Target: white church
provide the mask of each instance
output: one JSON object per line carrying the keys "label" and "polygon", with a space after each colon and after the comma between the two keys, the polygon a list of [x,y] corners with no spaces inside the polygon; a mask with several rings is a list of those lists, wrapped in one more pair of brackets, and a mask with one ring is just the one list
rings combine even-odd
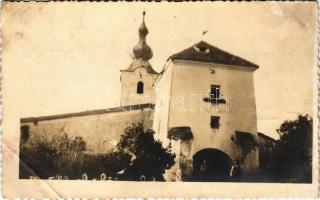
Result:
{"label": "white church", "polygon": [[229,175],[230,170],[234,162],[238,162],[243,172],[252,172],[259,169],[259,151],[257,145],[258,139],[256,110],[254,86],[254,72],[259,66],[246,60],[226,52],[203,41],[197,43],[169,57],[162,71],[158,73],[152,67],[149,61],[153,56],[152,50],[145,41],[149,32],[145,24],[144,15],[142,24],[139,28],[139,40],[133,49],[134,58],[130,66],[122,70],[120,79],[121,89],[121,103],[120,107],[57,115],[23,118],[21,120],[21,134],[30,137],[43,134],[52,135],[66,133],[70,136],[82,136],[87,144],[87,153],[106,153],[112,150],[126,127],[135,122],[143,121],[145,129],[152,129],[156,132],[155,136],[166,146],[170,145],[176,155],[176,163],[165,175],[167,181],[187,181],[194,177],[198,177],[203,164],[210,169],[205,176],[210,180],[210,177],[223,178]]}

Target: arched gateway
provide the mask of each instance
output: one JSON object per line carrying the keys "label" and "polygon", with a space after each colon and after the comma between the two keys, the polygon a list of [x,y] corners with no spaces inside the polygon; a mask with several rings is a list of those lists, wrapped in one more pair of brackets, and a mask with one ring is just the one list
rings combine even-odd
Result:
{"label": "arched gateway", "polygon": [[194,181],[228,181],[229,179],[229,173],[232,166],[232,159],[225,153],[217,149],[213,149],[209,148],[211,149],[204,149],[197,152],[193,157],[193,177]]}

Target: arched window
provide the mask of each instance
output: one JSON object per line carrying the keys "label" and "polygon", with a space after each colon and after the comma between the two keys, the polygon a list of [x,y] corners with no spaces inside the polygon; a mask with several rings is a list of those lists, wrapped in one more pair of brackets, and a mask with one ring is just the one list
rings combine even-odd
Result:
{"label": "arched window", "polygon": [[143,94],[144,90],[144,83],[141,81],[139,81],[137,85],[137,94]]}

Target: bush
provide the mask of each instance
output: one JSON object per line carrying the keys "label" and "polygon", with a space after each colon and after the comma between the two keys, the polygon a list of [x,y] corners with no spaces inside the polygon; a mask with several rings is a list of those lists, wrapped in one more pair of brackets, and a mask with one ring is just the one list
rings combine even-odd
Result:
{"label": "bush", "polygon": [[139,122],[134,124],[133,124],[125,129],[125,133],[121,137],[119,142],[117,145],[117,149],[120,154],[129,154],[132,156],[132,160],[130,164],[126,169],[122,179],[129,180],[140,180],[140,177],[144,176],[146,180],[164,180],[163,174],[165,173],[165,170],[169,169],[174,165],[174,161],[175,155],[171,153],[171,149],[163,147],[161,142],[154,139],[154,130],[144,130],[143,122]]}
{"label": "bush", "polygon": [[54,159],[57,155],[57,151],[50,146],[49,142],[47,137],[42,137],[34,137],[34,139],[20,145],[20,164],[19,162],[20,171],[19,169],[20,178],[29,178],[29,176],[37,176],[40,178],[47,178],[56,174],[56,170],[53,163]]}
{"label": "bush", "polygon": [[46,178],[58,175],[63,176],[67,176],[71,178],[79,177],[83,163],[83,158],[86,145],[84,141],[81,137],[69,138],[67,134],[53,136],[50,140],[45,136],[35,136],[31,139],[25,142],[20,144],[20,178],[29,178],[29,176],[37,176],[40,178]]}
{"label": "bush", "polygon": [[26,140],[21,140],[20,151],[20,178],[28,178],[31,176],[37,176],[43,179],[60,176],[61,177],[71,179],[81,179],[82,175],[86,174],[89,179],[99,179],[102,173],[109,177],[125,180],[140,180],[140,176],[145,176],[147,180],[164,180],[163,175],[165,171],[173,166],[175,156],[169,148],[163,148],[161,142],[154,140],[154,131],[150,130],[144,131],[142,122],[129,126],[125,131],[116,147],[116,151],[105,154],[85,154],[86,144],[82,137],[71,138],[66,134],[55,135],[50,139],[45,136],[35,136]]}

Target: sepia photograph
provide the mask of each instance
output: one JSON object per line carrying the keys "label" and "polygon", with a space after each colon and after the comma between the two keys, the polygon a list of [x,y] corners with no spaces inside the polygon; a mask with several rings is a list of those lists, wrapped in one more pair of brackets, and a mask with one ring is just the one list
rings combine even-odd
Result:
{"label": "sepia photograph", "polygon": [[[174,184],[180,197],[227,197],[230,187],[232,197],[241,197],[235,193],[250,184],[254,193],[243,191],[244,197],[267,197],[275,191],[269,188],[278,188],[279,196],[317,195],[318,168],[317,69],[317,4],[313,2],[258,2],[234,3],[228,2],[156,3],[38,2],[3,2],[1,18],[2,30],[2,40],[3,148],[4,193],[13,197],[70,197],[74,194],[82,198],[126,196],[137,197],[148,195],[159,185],[171,188],[158,193],[167,197],[175,197]],[[119,189],[107,194],[100,191],[104,184],[106,188],[134,186],[122,195]],[[134,188],[148,184],[145,193],[135,193]],[[14,185],[20,185],[23,189],[15,196]],[[292,187],[301,188],[290,194],[285,193]],[[73,193],[70,188],[75,188],[79,193]]]}

